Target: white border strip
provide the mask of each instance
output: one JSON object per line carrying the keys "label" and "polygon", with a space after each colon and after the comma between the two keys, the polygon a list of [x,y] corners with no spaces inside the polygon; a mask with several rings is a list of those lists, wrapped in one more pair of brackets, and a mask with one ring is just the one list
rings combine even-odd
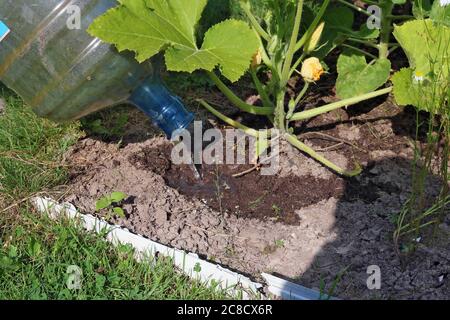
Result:
{"label": "white border strip", "polygon": [[186,275],[203,283],[208,284],[214,281],[225,290],[233,294],[237,294],[242,293],[244,299],[248,299],[260,295],[261,284],[253,282],[246,277],[206,261],[200,259],[198,255],[171,248],[132,233],[118,226],[114,226],[91,215],[80,214],[73,205],[69,204],[60,205],[51,199],[38,197],[31,200],[39,212],[46,213],[53,219],[59,219],[65,215],[69,218],[74,219],[81,219],[84,228],[89,231],[101,232],[108,231],[107,240],[114,244],[120,243],[132,245],[138,254],[149,256],[156,256],[158,253],[172,258],[174,265],[183,271]]}
{"label": "white border strip", "polygon": [[[36,197],[31,200],[32,203],[40,213],[45,213],[55,220],[65,216],[71,219],[80,219],[85,229],[89,231],[102,232],[107,231],[107,240],[114,244],[120,243],[132,245],[135,249],[138,256],[154,256],[161,254],[172,258],[175,266],[182,270],[184,274],[196,280],[199,280],[206,284],[211,284],[212,280],[223,289],[234,295],[242,294],[243,299],[261,298],[263,299],[267,298],[261,292],[264,285],[252,281],[247,277],[214,264],[200,259],[198,255],[180,250],[171,248],[133,233],[119,226],[110,224],[91,215],[81,214],[77,210],[72,204],[66,203],[61,205],[49,198]],[[263,273],[262,277],[266,280],[268,292],[273,295],[286,300],[316,300],[321,299],[320,294],[316,291],[307,288],[284,280],[268,274]]]}

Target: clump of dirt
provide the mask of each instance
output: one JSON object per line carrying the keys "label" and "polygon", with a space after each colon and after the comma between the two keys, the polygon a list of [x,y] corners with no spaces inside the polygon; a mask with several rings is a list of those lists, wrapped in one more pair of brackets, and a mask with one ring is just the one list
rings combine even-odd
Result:
{"label": "clump of dirt", "polygon": [[154,148],[145,148],[138,152],[130,156],[129,160],[139,169],[148,170],[152,171],[157,174],[164,175],[167,171],[171,169],[170,152],[168,144],[165,144],[160,147]]}
{"label": "clump of dirt", "polygon": [[[89,138],[80,141],[66,156],[73,168],[69,185],[71,192],[66,199],[85,212],[94,213],[96,199],[115,191],[125,192],[129,197],[123,206],[128,218],[113,221],[132,231],[173,247],[197,253],[203,257],[244,273],[258,279],[260,272],[273,273],[312,288],[320,289],[324,283],[327,291],[341,274],[334,296],[342,298],[357,299],[370,298],[393,299],[447,299],[450,291],[450,222],[448,217],[435,229],[422,229],[414,240],[416,249],[406,257],[399,256],[392,240],[395,218],[411,193],[411,171],[413,151],[410,146],[407,126],[415,125],[405,120],[412,117],[388,103],[371,107],[364,113],[355,115],[332,113],[322,116],[298,130],[304,141],[327,157],[347,168],[358,162],[364,166],[364,172],[360,176],[350,179],[339,177],[296,150],[283,145],[280,163],[282,169],[277,177],[263,177],[256,171],[239,178],[232,175],[247,170],[249,166],[208,166],[204,168],[205,177],[203,182],[195,181],[189,167],[173,165],[167,153],[171,150],[163,138],[152,138],[141,142],[129,143],[122,147]],[[367,286],[367,267],[378,265],[383,273],[381,290],[369,290]],[[430,178],[426,190],[430,200],[439,194],[440,184],[438,178]]]}

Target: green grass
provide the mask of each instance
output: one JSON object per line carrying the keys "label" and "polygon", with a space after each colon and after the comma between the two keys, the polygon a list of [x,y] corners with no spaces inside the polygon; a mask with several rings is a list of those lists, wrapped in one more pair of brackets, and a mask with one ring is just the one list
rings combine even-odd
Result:
{"label": "green grass", "polygon": [[130,106],[117,106],[97,112],[81,119],[80,122],[84,131],[85,131],[90,135],[102,138],[105,141],[120,141],[123,137],[125,133],[127,123],[129,122],[129,110]]}
{"label": "green grass", "polygon": [[[121,245],[114,247],[99,236],[83,231],[72,221],[53,222],[46,218],[31,214],[32,211],[21,208],[19,223],[2,218],[0,230],[0,299],[189,299],[214,299],[227,298],[224,293],[213,288],[208,288],[196,281],[192,281],[175,271],[169,259],[155,261],[147,260],[136,262],[131,246]],[[67,273],[69,266],[78,266],[82,271],[80,290],[70,290],[67,283],[71,274]]]}
{"label": "green grass", "polygon": [[[83,135],[78,122],[60,125],[38,118],[15,94],[0,85],[0,96],[6,103],[6,109],[0,115],[0,299],[221,299],[227,297],[223,291],[192,281],[179,273],[169,259],[135,262],[132,248],[122,245],[115,247],[105,241],[105,235],[96,235],[85,231],[72,221],[51,221],[48,217],[40,216],[28,203],[27,199],[37,193],[49,191],[67,181],[67,168],[64,164],[64,153]],[[74,265],[83,271],[81,290],[71,290],[67,284],[69,278],[68,267]]]}
{"label": "green grass", "polygon": [[11,200],[25,197],[33,193],[45,190],[63,182],[66,177],[66,170],[61,166],[64,152],[81,137],[82,133],[78,128],[78,123],[72,123],[64,125],[58,125],[49,121],[40,119],[33,114],[29,108],[25,106],[21,99],[5,88],[0,87],[0,96],[6,101],[6,110],[0,117],[0,202],[2,197]]}

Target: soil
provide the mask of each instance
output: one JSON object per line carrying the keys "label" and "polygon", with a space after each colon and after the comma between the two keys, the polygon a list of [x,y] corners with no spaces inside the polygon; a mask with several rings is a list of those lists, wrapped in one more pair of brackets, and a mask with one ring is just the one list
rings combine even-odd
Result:
{"label": "soil", "polygon": [[[424,143],[425,132],[420,132],[420,141],[416,141],[416,114],[413,109],[397,107],[389,98],[381,97],[361,104],[329,113],[297,125],[295,132],[301,140],[338,165],[351,170],[357,162],[364,169],[361,175],[351,179],[340,177],[284,142],[281,146],[280,170],[276,176],[262,176],[258,169],[240,177],[233,176],[249,169],[252,165],[203,165],[203,181],[195,180],[190,167],[174,165],[170,160],[171,146],[139,111],[129,109],[129,122],[124,137],[116,142],[92,136],[80,141],[66,156],[72,168],[67,199],[86,213],[94,213],[96,199],[115,191],[125,192],[129,197],[122,205],[127,217],[113,221],[132,231],[164,244],[198,254],[202,257],[260,280],[260,272],[271,273],[310,288],[324,291],[343,299],[448,299],[450,291],[450,208],[446,208],[444,220],[434,227],[426,228],[394,245],[393,238],[396,217],[411,194],[413,159],[413,143]],[[223,113],[253,127],[266,128],[269,124],[262,119],[239,113],[214,89],[177,92],[188,102],[201,97],[213,103]],[[334,85],[336,74],[328,73],[313,89],[303,103],[305,109],[336,101]],[[261,104],[245,78],[232,88],[250,104]],[[367,284],[369,266],[378,265],[381,271],[381,290],[369,290]],[[430,205],[441,189],[439,178],[431,176],[426,183],[426,198]],[[222,129],[227,127],[195,104],[193,110],[200,119]],[[293,94],[302,87],[301,79],[293,78],[289,84]],[[406,62],[405,57],[398,50],[394,61],[396,70]],[[332,54],[327,63],[333,71],[336,58]],[[406,254],[404,248],[415,248]],[[328,292],[335,284],[337,289]]]}
{"label": "soil", "polygon": [[[258,280],[261,272],[272,273],[311,288],[329,290],[337,282],[333,295],[346,299],[448,299],[450,290],[450,218],[448,209],[446,219],[437,227],[422,230],[420,234],[400,244],[404,246],[414,240],[415,250],[406,255],[400,254],[392,239],[395,227],[393,219],[410,195],[412,159],[411,136],[415,131],[415,113],[397,107],[389,100],[382,99],[321,116],[297,128],[297,132],[303,141],[343,167],[351,168],[356,161],[365,168],[360,176],[350,179],[340,177],[286,144],[281,146],[280,171],[277,176],[262,177],[257,170],[238,178],[232,176],[248,169],[251,165],[235,166],[204,166],[204,181],[195,180],[189,167],[171,164],[169,155],[171,146],[144,126],[141,139],[134,138],[121,145],[88,137],[78,143],[67,156],[72,168],[68,200],[85,212],[94,212],[95,201],[103,195],[116,191],[125,192],[129,197],[123,204],[127,217],[113,221],[132,231],[170,246],[196,253],[205,258],[246,274]],[[367,267],[377,265],[381,268],[382,284],[380,290],[368,290],[367,285]],[[431,176],[426,187],[428,199],[433,199],[440,190],[439,180]],[[323,102],[334,99],[323,94]]]}
{"label": "soil", "polygon": [[[295,211],[299,208],[313,204],[329,198],[335,194],[337,190],[343,190],[343,184],[337,179],[328,180],[309,176],[300,176],[292,175],[284,177],[262,175],[256,170],[240,178],[232,177],[254,167],[253,165],[238,165],[234,166],[226,165],[202,165],[202,179],[198,180],[194,177],[191,166],[185,165],[173,166],[170,160],[172,146],[168,143],[163,143],[158,147],[148,147],[130,156],[129,160],[136,168],[147,171],[151,171],[162,176],[167,185],[175,189],[180,193],[190,198],[196,198],[207,204],[211,208],[225,214],[233,214],[238,217],[264,220],[268,219],[286,224],[299,225],[301,220]],[[290,190],[298,190],[292,195]]]}

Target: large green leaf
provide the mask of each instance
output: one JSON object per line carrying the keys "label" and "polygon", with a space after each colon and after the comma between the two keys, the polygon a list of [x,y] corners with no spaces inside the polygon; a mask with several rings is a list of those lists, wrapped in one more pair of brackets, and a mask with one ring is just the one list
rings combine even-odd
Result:
{"label": "large green leaf", "polygon": [[[350,37],[367,40],[379,38],[379,30],[375,29],[371,30],[368,28],[366,23],[362,24],[359,31],[354,29],[354,12],[348,7],[340,5],[330,5],[327,9],[323,17],[323,21],[325,22],[325,27],[319,44],[317,47],[319,48],[314,55],[319,58],[324,58],[337,47],[343,44]],[[304,19],[307,25],[312,22],[316,12],[312,10],[306,10]]]}
{"label": "large green leaf", "polygon": [[361,95],[375,90],[387,82],[390,74],[391,64],[388,59],[377,59],[373,64],[368,64],[364,55],[351,52],[347,52],[340,55],[337,66],[338,72],[338,78],[336,84],[337,95],[341,98],[345,99]]}
{"label": "large green leaf", "polygon": [[408,68],[404,68],[393,75],[392,80],[394,87],[393,93],[397,104],[402,106],[411,105],[416,107],[421,110],[434,113],[440,113],[445,112],[445,101],[449,94],[449,82],[441,82],[438,84],[426,79],[416,81],[417,77],[412,69]]}
{"label": "large green leaf", "polygon": [[436,76],[449,77],[450,54],[450,28],[440,25],[435,25],[431,19],[425,20],[417,20],[408,22],[400,26],[395,26],[394,35],[408,57],[410,66],[414,71],[424,75],[433,74]]}
{"label": "large green leaf", "polygon": [[394,33],[395,36],[407,55],[410,63],[410,68],[400,70],[393,76],[392,81],[394,85],[394,95],[396,100],[399,105],[412,105],[422,110],[434,113],[448,113],[447,105],[450,94],[450,28],[442,24],[436,24],[434,20],[418,20],[406,23],[401,26],[396,26]]}
{"label": "large green leaf", "polygon": [[233,81],[238,80],[248,68],[253,54],[257,51],[259,44],[255,34],[245,22],[236,20],[227,20],[214,26],[206,32],[203,44],[199,49],[197,45],[196,28],[208,0],[120,0],[118,7],[111,9],[95,20],[88,30],[91,35],[98,37],[106,42],[115,44],[119,51],[128,50],[134,51],[139,62],[145,61],[160,52],[165,50],[167,68],[172,71],[192,72],[199,69],[211,71],[219,65],[224,76]]}
{"label": "large green leaf", "polygon": [[412,69],[408,68],[404,68],[399,71],[393,75],[392,79],[391,79],[394,85],[394,93],[395,99],[398,105],[413,105],[418,107],[421,105],[420,96],[417,89],[419,87],[413,85],[413,80],[414,74]]}
{"label": "large green leaf", "polygon": [[319,58],[323,58],[325,57],[338,46],[345,42],[349,36],[348,34],[348,30],[351,30],[354,20],[353,13],[350,8],[339,6],[335,6],[333,5],[328,7],[328,8],[324,15],[323,20],[325,23],[325,27],[322,34],[320,42],[317,47],[319,48],[314,55]]}

